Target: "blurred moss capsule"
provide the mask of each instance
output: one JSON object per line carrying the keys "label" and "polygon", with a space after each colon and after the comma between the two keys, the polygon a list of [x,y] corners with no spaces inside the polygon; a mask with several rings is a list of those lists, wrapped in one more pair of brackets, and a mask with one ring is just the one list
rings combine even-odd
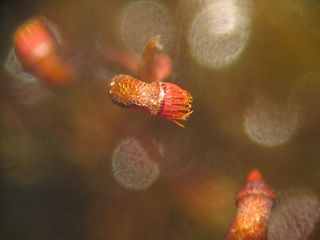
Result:
{"label": "blurred moss capsule", "polygon": [[58,42],[55,36],[49,27],[46,20],[41,17],[35,17],[19,27],[14,34],[13,41],[16,54],[24,69],[30,72],[46,83],[52,86],[62,86],[72,82],[72,72],[71,68],[62,57],[60,51]]}

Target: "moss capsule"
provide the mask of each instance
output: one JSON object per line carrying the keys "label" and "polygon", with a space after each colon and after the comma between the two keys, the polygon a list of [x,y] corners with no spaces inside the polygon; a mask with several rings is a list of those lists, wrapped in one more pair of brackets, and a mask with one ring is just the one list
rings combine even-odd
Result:
{"label": "moss capsule", "polygon": [[174,122],[183,128],[184,125],[177,121],[186,121],[192,112],[191,109],[192,96],[187,91],[172,83],[157,81],[150,83],[146,83],[128,75],[116,75],[112,80],[109,86],[109,94],[112,100],[117,104],[123,107],[142,109],[146,110],[153,116],[157,116]]}
{"label": "moss capsule", "polygon": [[274,203],[276,195],[274,191],[266,184],[261,174],[258,170],[252,170],[249,174],[247,178],[247,183],[244,189],[239,192],[237,196],[237,203],[238,209],[236,218],[230,228],[227,236],[224,240],[267,240],[267,235],[268,225],[271,209]]}

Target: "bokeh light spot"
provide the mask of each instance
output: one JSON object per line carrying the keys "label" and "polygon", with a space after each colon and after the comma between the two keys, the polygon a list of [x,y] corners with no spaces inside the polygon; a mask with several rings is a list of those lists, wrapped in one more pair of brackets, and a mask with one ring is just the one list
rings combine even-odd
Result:
{"label": "bokeh light spot", "polygon": [[122,40],[128,48],[137,53],[141,53],[143,49],[145,44],[151,36],[161,35],[161,41],[165,47],[170,46],[171,42],[172,43],[174,28],[172,20],[167,8],[163,5],[154,1],[135,1],[135,2],[128,4],[123,11],[120,21],[119,29]]}
{"label": "bokeh light spot", "polygon": [[271,214],[268,232],[268,240],[281,240],[285,239],[296,240],[303,240],[307,239],[312,232],[320,216],[320,204],[318,198],[311,192],[304,189],[298,190],[288,190],[282,193],[278,196],[276,204]]}
{"label": "bokeh light spot", "polygon": [[216,0],[204,7],[195,18],[191,26],[188,37],[191,53],[198,63],[210,68],[222,68],[233,62],[240,54],[242,52],[248,41],[250,33],[250,21],[248,4],[240,2],[236,0]]}
{"label": "bokeh light spot", "polygon": [[280,145],[288,142],[296,131],[300,122],[299,119],[300,118],[298,108],[291,105],[279,105],[265,99],[259,99],[255,102],[248,108],[244,117],[244,122],[243,122],[246,134],[253,141],[258,144],[269,147]]}
{"label": "bokeh light spot", "polygon": [[47,99],[52,96],[52,92],[47,88],[42,85],[36,77],[29,73],[24,70],[15,53],[13,47],[9,52],[5,63],[4,68],[7,74],[11,77],[10,86],[12,89],[16,98],[17,98],[19,102],[25,105],[31,105],[39,103]]}
{"label": "bokeh light spot", "polygon": [[160,170],[157,163],[153,160],[140,142],[136,139],[132,137],[125,140],[120,143],[115,149],[112,156],[112,165],[113,175],[118,182],[124,187],[128,189],[135,190],[141,190],[146,189],[159,177]]}

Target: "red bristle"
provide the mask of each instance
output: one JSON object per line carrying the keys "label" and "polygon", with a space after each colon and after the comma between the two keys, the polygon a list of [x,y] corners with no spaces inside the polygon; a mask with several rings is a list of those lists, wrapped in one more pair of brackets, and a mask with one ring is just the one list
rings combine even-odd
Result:
{"label": "red bristle", "polygon": [[164,90],[164,94],[162,108],[159,114],[159,116],[168,120],[171,120],[181,126],[183,126],[182,124],[178,124],[176,120],[180,121],[181,120],[186,121],[189,116],[192,112],[190,108],[191,108],[192,96],[186,91],[182,89],[178,86],[174,84],[170,83],[164,83],[163,86]]}

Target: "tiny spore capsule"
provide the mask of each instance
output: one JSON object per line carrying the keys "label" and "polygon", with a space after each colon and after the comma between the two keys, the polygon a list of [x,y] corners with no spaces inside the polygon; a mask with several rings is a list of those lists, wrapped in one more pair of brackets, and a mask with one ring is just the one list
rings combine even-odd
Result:
{"label": "tiny spore capsule", "polygon": [[52,86],[63,86],[70,83],[72,78],[72,72],[71,68],[62,57],[60,53],[60,48],[58,40],[53,32],[51,31],[49,22],[44,17],[34,17],[18,27],[13,36],[13,43],[16,55],[24,69],[37,77],[42,81]]}
{"label": "tiny spore capsule", "polygon": [[128,108],[134,108],[147,110],[152,116],[158,116],[165,119],[170,120],[182,127],[184,127],[184,125],[177,121],[186,121],[192,112],[191,109],[192,96],[187,91],[172,83],[157,81],[150,83],[143,82],[131,76],[121,74],[114,77],[108,87],[109,94],[111,98],[117,105]]}
{"label": "tiny spore capsule", "polygon": [[237,196],[237,205],[238,209],[236,218],[230,228],[227,236],[224,240],[266,240],[267,236],[268,224],[272,206],[273,206],[276,196],[275,192],[266,184],[260,172],[255,169],[250,172],[247,178],[247,183],[244,189],[239,192]]}

